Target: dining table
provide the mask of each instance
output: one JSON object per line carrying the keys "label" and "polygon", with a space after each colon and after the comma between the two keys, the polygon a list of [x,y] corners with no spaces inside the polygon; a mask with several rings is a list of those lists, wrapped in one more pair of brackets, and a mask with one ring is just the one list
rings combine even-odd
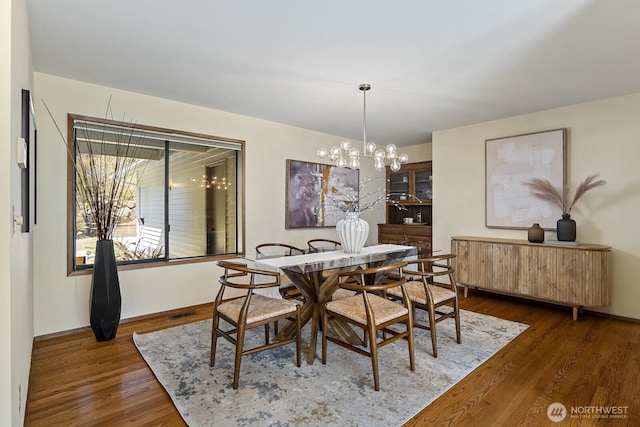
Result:
{"label": "dining table", "polygon": [[[417,247],[392,244],[380,244],[366,247],[359,253],[347,253],[343,250],[338,250],[309,253],[303,255],[249,258],[254,262],[257,268],[272,271],[279,271],[287,276],[304,297],[301,309],[301,321],[303,325],[311,321],[311,335],[309,341],[308,364],[313,364],[316,355],[317,337],[320,328],[322,308],[325,303],[331,299],[338,286],[338,276],[340,272],[359,267],[369,267],[379,265],[386,265],[405,260],[416,259],[421,253]],[[328,325],[329,332],[355,344],[361,343],[360,339],[346,323],[335,320]],[[291,323],[283,327],[276,336],[276,340],[293,336],[295,332],[295,325]]]}

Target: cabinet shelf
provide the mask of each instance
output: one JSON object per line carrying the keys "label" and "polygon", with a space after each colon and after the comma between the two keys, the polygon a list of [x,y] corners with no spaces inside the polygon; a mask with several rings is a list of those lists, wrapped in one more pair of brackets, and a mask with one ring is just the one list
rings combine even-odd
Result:
{"label": "cabinet shelf", "polygon": [[[429,199],[427,200],[423,200],[419,202],[414,201],[402,200],[397,200],[398,203],[404,206],[430,206],[432,205],[432,201],[433,200]],[[387,202],[388,206],[396,209],[394,203],[392,202]]]}

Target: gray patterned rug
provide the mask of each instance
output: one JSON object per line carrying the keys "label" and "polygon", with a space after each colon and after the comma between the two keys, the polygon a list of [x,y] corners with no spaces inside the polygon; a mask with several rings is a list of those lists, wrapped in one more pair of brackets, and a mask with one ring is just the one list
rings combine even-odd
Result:
{"label": "gray patterned rug", "polygon": [[[306,344],[301,368],[295,367],[295,344],[243,357],[238,390],[232,390],[234,347],[224,339],[219,339],[215,368],[209,368],[211,321],[203,321],[145,334],[134,333],[133,339],[139,351],[169,395],[187,424],[192,427],[211,426],[393,426],[402,424],[471,372],[526,329],[527,325],[461,310],[462,344],[456,344],[453,321],[438,323],[438,359],[432,358],[429,331],[415,329],[416,372],[409,371],[407,342],[402,340],[379,349],[381,388],[379,392],[374,391],[370,359],[329,342],[327,365],[322,365],[318,357],[313,365],[306,364]],[[263,339],[263,328],[256,328],[247,339]],[[309,330],[305,328],[302,335],[308,338]],[[321,350],[319,338],[318,355]]]}

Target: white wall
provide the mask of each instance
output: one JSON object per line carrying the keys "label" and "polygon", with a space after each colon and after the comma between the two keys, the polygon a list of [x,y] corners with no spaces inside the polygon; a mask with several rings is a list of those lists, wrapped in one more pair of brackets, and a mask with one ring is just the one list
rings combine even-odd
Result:
{"label": "white wall", "polygon": [[21,233],[20,227],[13,227],[12,207],[17,215],[21,215],[21,172],[16,163],[16,140],[21,134],[21,89],[31,89],[32,70],[26,2],[18,0],[0,2],[0,160],[0,209],[3,225],[0,229],[0,417],[2,425],[23,426],[33,334],[33,287],[31,258],[32,233]]}
{"label": "white wall", "polygon": [[[434,183],[434,248],[449,248],[451,236],[462,235],[526,239],[526,231],[485,228],[485,140],[494,138],[567,127],[567,182],[573,188],[587,176],[598,172],[608,183],[585,194],[572,210],[572,217],[577,223],[577,238],[580,242],[608,245],[613,247],[613,285],[611,306],[595,310],[640,320],[640,242],[636,219],[640,210],[640,174],[637,169],[640,156],[640,93],[613,98],[436,132],[433,137]],[[547,238],[555,238],[554,233],[547,232]]]}
{"label": "white wall", "polygon": [[13,405],[13,390],[11,378],[11,303],[11,282],[10,278],[11,244],[12,231],[10,226],[11,222],[11,156],[12,152],[10,142],[14,133],[11,127],[11,94],[12,90],[11,79],[11,2],[3,1],[0,5],[0,195],[0,210],[4,226],[0,227],[0,419],[10,419]]}
{"label": "white wall", "polygon": [[426,143],[428,144],[423,144],[406,147],[402,147],[398,149],[399,152],[408,154],[409,158],[409,162],[413,163],[418,162],[428,161],[432,160],[432,143]]}
{"label": "white wall", "polygon": [[[141,124],[188,131],[244,140],[246,156],[246,253],[252,253],[255,245],[262,242],[281,241],[304,247],[308,239],[321,237],[336,238],[335,228],[301,229],[284,229],[286,159],[321,162],[316,156],[317,149],[338,144],[343,138],[210,109],[39,73],[35,73],[35,101],[39,128],[38,202],[39,222],[34,238],[35,288],[35,336],[86,326],[89,322],[88,306],[90,275],[66,277],[66,152],[62,141],[42,104],[42,98],[52,111],[58,124],[66,131],[66,113],[74,113],[102,118],[110,95],[115,118],[126,112],[125,120],[132,120]],[[217,288],[216,277],[220,273],[212,262],[122,271],[119,276],[123,299],[122,319],[212,301]],[[362,215],[372,226],[367,244],[376,244],[378,230],[374,225],[384,221],[384,209],[380,208]],[[403,149],[412,156],[411,161],[430,159],[430,144]],[[361,177],[373,177],[382,175],[374,171],[372,161],[361,168]]]}

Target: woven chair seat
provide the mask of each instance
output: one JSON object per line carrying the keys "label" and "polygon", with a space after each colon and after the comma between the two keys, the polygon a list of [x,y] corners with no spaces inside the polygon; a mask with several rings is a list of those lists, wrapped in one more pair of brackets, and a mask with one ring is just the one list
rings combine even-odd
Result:
{"label": "woven chair seat", "polygon": [[[412,302],[423,305],[427,305],[428,301],[423,282],[420,280],[418,281],[409,281],[405,283],[405,288]],[[455,298],[455,293],[449,289],[434,285],[428,285],[431,294],[433,298],[433,303],[436,305],[444,301]],[[402,294],[401,290],[397,288],[393,288],[388,291],[390,295],[401,298]]]}
{"label": "woven chair seat", "polygon": [[[363,296],[361,295],[355,295],[353,296],[328,302],[326,306],[327,310],[334,313],[348,318],[356,322],[363,324],[367,323],[366,311]],[[368,297],[375,316],[375,322],[376,326],[407,314],[408,310],[405,306],[378,296],[369,293]]]}
{"label": "woven chair seat", "polygon": [[285,274],[281,274],[280,284],[280,288],[285,288],[294,287],[294,285],[290,278]]}
{"label": "woven chair seat", "polygon": [[304,301],[304,296],[301,292],[293,283],[290,278],[285,275],[286,274],[281,274],[281,284],[279,288],[279,292],[282,298],[291,300]]}
{"label": "woven chair seat", "polygon": [[354,296],[355,295],[355,291],[345,290],[347,289],[338,288],[332,295],[331,299],[334,301]]}
{"label": "woven chair seat", "polygon": [[[249,325],[273,317],[295,312],[297,304],[294,301],[281,299],[271,298],[256,294],[252,295],[246,322]],[[240,311],[244,302],[244,297],[221,303],[218,307],[218,312],[237,322],[239,319]]]}

